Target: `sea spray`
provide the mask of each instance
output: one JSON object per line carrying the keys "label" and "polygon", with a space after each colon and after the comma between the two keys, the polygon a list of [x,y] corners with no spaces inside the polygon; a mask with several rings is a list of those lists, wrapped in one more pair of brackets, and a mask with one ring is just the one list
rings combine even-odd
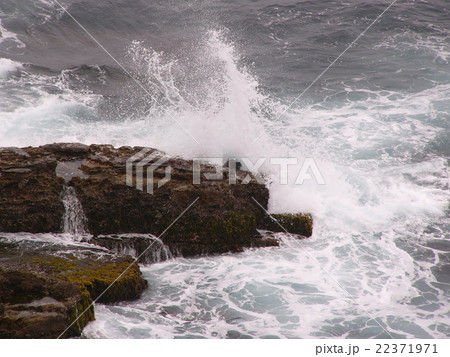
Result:
{"label": "sea spray", "polygon": [[[257,79],[242,61],[234,43],[228,40],[221,30],[208,30],[197,41],[196,50],[185,54],[185,59],[158,52],[141,42],[134,41],[128,48],[127,55],[134,72],[138,74],[141,81],[149,87],[152,94],[152,100],[147,100],[148,109],[143,116],[136,118],[134,112],[132,119],[122,124],[118,123],[122,128],[118,136],[113,134],[118,139],[124,138],[126,143],[141,145],[150,141],[155,146],[169,154],[189,158],[202,156],[213,157],[249,157],[253,159],[261,156],[265,149],[272,152],[274,148],[270,143],[264,129],[274,119],[282,115],[284,107],[263,92]],[[133,96],[127,100],[136,102],[135,108],[142,112],[142,90],[138,89]],[[257,146],[251,141],[261,134]]]}

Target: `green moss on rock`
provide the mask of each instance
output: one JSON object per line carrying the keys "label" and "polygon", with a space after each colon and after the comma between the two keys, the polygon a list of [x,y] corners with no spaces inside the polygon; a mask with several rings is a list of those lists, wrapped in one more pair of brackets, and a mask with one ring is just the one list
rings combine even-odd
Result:
{"label": "green moss on rock", "polygon": [[275,222],[271,217],[267,216],[265,221],[261,224],[260,228],[265,229],[272,231],[279,232],[284,232],[285,229],[289,233],[301,235],[309,238],[312,234],[313,224],[313,220],[311,214],[298,214],[274,214],[270,215],[278,222]]}
{"label": "green moss on rock", "polygon": [[[8,249],[0,249],[0,313],[0,338],[56,338],[62,333],[65,338],[79,336],[86,325],[91,321],[95,319],[93,303],[98,297],[98,302],[111,302],[136,299],[147,286],[147,282],[142,278],[139,268],[131,257],[108,255],[98,255],[89,251],[81,253],[79,258],[70,254],[67,258],[60,256],[54,256],[40,250],[25,250],[19,245],[7,245]],[[106,293],[101,295],[107,289]]]}
{"label": "green moss on rock", "polygon": [[[170,228],[170,234],[162,236],[164,243],[169,246],[172,250],[181,252],[184,257],[202,254],[209,254],[229,252],[242,252],[243,248],[252,246],[252,241],[256,231],[256,220],[254,215],[250,212],[240,211],[242,212],[226,212],[219,216],[200,216],[194,212],[189,212],[175,225]],[[163,227],[170,225],[170,218],[168,217],[161,221],[161,225],[158,229],[163,231]]]}
{"label": "green moss on rock", "polygon": [[55,273],[60,278],[76,284],[86,289],[93,299],[103,303],[137,299],[147,286],[147,281],[141,277],[141,273],[138,266],[131,257],[112,257],[107,262],[100,260],[81,259],[71,258],[71,260],[59,257],[41,257],[33,259],[33,262],[40,265],[45,271]]}
{"label": "green moss on rock", "polygon": [[84,327],[91,321],[95,320],[94,307],[92,303],[92,299],[90,293],[86,289],[82,289],[80,294],[80,298],[70,306],[68,311],[67,326],[73,325],[70,328],[63,337],[69,337],[80,336]]}

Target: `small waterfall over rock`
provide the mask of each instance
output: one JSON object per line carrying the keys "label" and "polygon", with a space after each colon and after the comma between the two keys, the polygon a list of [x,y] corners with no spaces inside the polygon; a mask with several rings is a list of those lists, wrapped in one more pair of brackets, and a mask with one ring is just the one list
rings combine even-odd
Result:
{"label": "small waterfall over rock", "polygon": [[119,234],[115,235],[102,235],[91,238],[89,242],[106,248],[111,251],[117,253],[131,256],[134,258],[139,258],[139,263],[147,264],[156,263],[174,258],[173,254],[167,246],[158,238],[150,234]]}
{"label": "small waterfall over rock", "polygon": [[87,219],[85,215],[81,204],[77,196],[74,188],[70,186],[66,186],[63,191],[62,197],[62,201],[65,208],[65,212],[63,218],[62,224],[63,232],[69,234],[76,240],[81,240],[83,235],[87,233]]}

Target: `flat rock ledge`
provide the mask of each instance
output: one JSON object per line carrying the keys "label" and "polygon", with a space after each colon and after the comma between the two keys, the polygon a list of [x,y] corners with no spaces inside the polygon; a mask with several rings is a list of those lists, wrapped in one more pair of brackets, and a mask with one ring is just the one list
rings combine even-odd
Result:
{"label": "flat rock ledge", "polygon": [[[135,258],[146,251],[148,236],[159,237],[158,241],[165,256],[192,256],[230,252],[242,252],[244,248],[278,246],[280,242],[273,234],[261,234],[263,230],[292,233],[298,238],[311,237],[313,224],[311,214],[282,214],[272,215],[278,222],[273,221],[266,213],[269,197],[269,190],[247,172],[238,170],[235,176],[235,184],[229,184],[230,170],[223,166],[223,178],[206,180],[203,174],[216,174],[217,167],[207,164],[200,165],[201,184],[193,184],[193,161],[167,157],[156,149],[148,149],[145,156],[152,158],[144,168],[142,177],[136,176],[136,165],[133,165],[132,185],[127,185],[127,162],[133,156],[141,152],[142,147],[115,147],[108,145],[86,145],[75,143],[60,143],[37,147],[15,148],[0,148],[0,232],[62,233],[65,211],[64,194],[70,186],[81,204],[90,244],[97,244],[102,253],[86,251],[73,255],[52,251],[48,247],[32,248],[0,239],[0,338],[56,338],[64,331],[64,338],[78,336],[87,323],[95,318],[91,304],[95,300],[105,303],[138,298],[148,284],[142,277],[138,266],[127,252],[132,251]],[[153,195],[137,189],[136,185],[147,183],[147,166],[158,161],[165,161],[153,170],[154,190]],[[172,177],[158,189],[156,184],[164,178],[169,168]],[[131,263],[130,268],[104,294],[100,295]],[[151,263],[151,257],[142,257],[138,260],[143,263]]]}
{"label": "flat rock ledge", "polygon": [[64,254],[64,246],[57,250],[43,246],[0,241],[0,338],[56,338],[60,336],[64,338],[79,336],[87,323],[95,319],[92,302],[98,298],[98,302],[107,303],[137,299],[147,286],[147,281],[142,278],[139,268],[131,257],[94,252],[87,249]]}

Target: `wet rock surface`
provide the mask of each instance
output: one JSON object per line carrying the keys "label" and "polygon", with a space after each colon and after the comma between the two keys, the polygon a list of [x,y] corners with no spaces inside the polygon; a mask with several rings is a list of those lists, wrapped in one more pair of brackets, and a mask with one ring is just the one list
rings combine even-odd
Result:
{"label": "wet rock surface", "polygon": [[170,250],[163,242],[156,237],[149,234],[121,234],[117,235],[101,235],[87,239],[88,243],[97,245],[105,248],[112,252],[124,255],[129,255],[136,259],[141,263],[145,264],[149,264],[164,261],[175,257],[179,255],[176,251],[172,252]]}
{"label": "wet rock surface", "polygon": [[277,232],[277,231],[308,237],[312,235],[313,226],[312,223],[312,216],[309,214],[271,214],[269,219],[263,221],[259,228]]}
{"label": "wet rock surface", "polygon": [[69,252],[66,247],[53,245],[49,247],[40,243],[26,242],[27,243],[7,242],[0,237],[0,338],[56,338],[64,332],[64,338],[78,336],[88,322],[95,319],[92,303],[95,299],[104,303],[137,299],[147,286],[147,281],[142,278],[139,268],[131,257],[115,255],[80,247]]}

